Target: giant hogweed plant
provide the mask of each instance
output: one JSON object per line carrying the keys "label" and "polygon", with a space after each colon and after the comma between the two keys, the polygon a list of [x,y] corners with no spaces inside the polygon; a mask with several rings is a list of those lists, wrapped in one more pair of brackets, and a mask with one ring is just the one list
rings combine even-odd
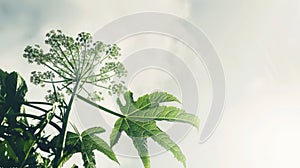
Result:
{"label": "giant hogweed plant", "polygon": [[[75,39],[58,30],[47,33],[45,42],[50,48],[45,52],[39,45],[29,46],[25,48],[23,56],[31,63],[43,66],[46,71],[32,71],[30,80],[33,84],[48,88],[44,101],[30,101],[26,99],[27,86],[23,78],[16,72],[8,73],[0,70],[0,166],[17,167],[60,167],[76,153],[81,153],[84,167],[89,168],[96,168],[95,151],[99,151],[115,162],[120,164],[112,148],[116,145],[123,132],[132,139],[133,144],[137,151],[145,168],[150,168],[150,159],[147,142],[150,137],[164,148],[172,153],[174,157],[186,167],[186,159],[179,146],[155,123],[158,121],[181,122],[193,125],[197,129],[200,121],[196,116],[176,107],[167,105],[168,102],[180,102],[176,97],[165,92],[155,92],[141,96],[137,100],[133,100],[133,93],[124,87],[124,82],[115,83],[113,79],[126,76],[126,70],[119,60],[120,54],[120,49],[117,45],[105,44],[101,42],[93,42],[90,33],[81,32]],[[97,135],[106,131],[102,127],[97,127],[90,128],[80,133],[76,127],[69,120],[75,98],[97,108],[101,111],[114,115],[117,119],[110,136],[110,142],[107,143]],[[118,97],[116,101],[121,112],[116,112],[100,105],[105,91],[109,95],[116,94],[125,98],[124,105]],[[58,132],[54,135],[47,133],[46,127],[52,127]],[[88,91],[91,86],[96,87],[97,91]],[[73,131],[67,130],[68,124],[73,127]]]}

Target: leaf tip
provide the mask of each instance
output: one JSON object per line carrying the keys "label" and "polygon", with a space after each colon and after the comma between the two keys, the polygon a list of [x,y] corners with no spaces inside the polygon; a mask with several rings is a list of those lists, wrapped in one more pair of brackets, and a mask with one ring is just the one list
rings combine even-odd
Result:
{"label": "leaf tip", "polygon": [[200,124],[200,120],[197,116],[195,123],[195,125],[194,125],[198,132],[199,130]]}

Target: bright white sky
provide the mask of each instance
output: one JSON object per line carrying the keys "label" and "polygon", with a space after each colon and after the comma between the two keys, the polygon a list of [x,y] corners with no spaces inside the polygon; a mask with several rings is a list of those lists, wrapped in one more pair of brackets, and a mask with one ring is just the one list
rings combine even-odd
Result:
{"label": "bright white sky", "polygon": [[[207,36],[215,47],[223,65],[226,81],[226,103],[223,118],[212,137],[203,144],[198,144],[200,133],[194,130],[179,144],[186,155],[188,168],[263,168],[270,167],[275,168],[300,167],[299,157],[300,145],[300,102],[300,80],[299,76],[300,70],[300,1],[292,0],[177,0],[156,1],[152,0],[134,0],[128,1],[106,0],[82,1],[76,0],[62,1],[58,0],[48,1],[40,1],[34,0],[20,1],[14,0],[8,1],[0,0],[0,43],[1,59],[0,66],[3,70],[12,71],[18,71],[28,81],[30,71],[35,68],[27,64],[26,60],[22,58],[23,49],[27,44],[42,43],[44,39],[44,34],[51,29],[61,29],[68,34],[75,35],[79,32],[84,31],[94,33],[106,24],[120,17],[139,12],[154,11],[172,14],[184,18],[201,29]],[[164,37],[150,36],[145,36],[146,41],[140,43],[144,36],[139,36],[121,42],[120,46],[124,49],[123,56],[143,48],[159,46],[172,52],[176,49],[176,53],[180,55],[186,55],[189,51],[183,47],[177,46]],[[167,74],[161,76],[164,83],[160,89],[156,82],[146,86],[138,82],[139,75],[134,82],[139,86],[133,86],[140,93],[145,92],[140,88],[169,90],[180,97],[180,90]],[[141,168],[140,160],[120,157],[121,166],[114,164],[100,154],[97,155],[98,167],[117,168]],[[152,167],[178,167],[182,166],[168,153],[152,157]],[[40,93],[30,84],[31,93],[33,98],[38,98]],[[147,75],[151,76],[152,81],[163,82],[155,78],[155,72],[147,71]],[[198,78],[204,80],[204,84],[198,87],[202,89],[206,88],[205,78]],[[206,109],[209,101],[200,108]],[[107,117],[106,121],[111,122],[113,118]],[[204,121],[206,112],[201,112]],[[205,96],[211,96],[208,92],[200,96]],[[187,62],[192,66],[196,66],[192,62]],[[76,120],[76,115],[71,118]],[[73,160],[81,159],[78,157]]]}

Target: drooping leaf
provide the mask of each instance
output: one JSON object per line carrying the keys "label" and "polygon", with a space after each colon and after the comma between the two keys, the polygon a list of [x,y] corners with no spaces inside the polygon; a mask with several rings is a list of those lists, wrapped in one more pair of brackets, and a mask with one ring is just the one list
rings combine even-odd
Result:
{"label": "drooping leaf", "polygon": [[121,135],[123,125],[122,127],[122,125],[124,120],[122,119],[118,119],[115,124],[111,134],[110,135],[110,145],[113,147],[118,141]]}
{"label": "drooping leaf", "polygon": [[104,129],[100,127],[96,127],[90,128],[84,131],[80,134],[79,133],[75,126],[73,126],[76,131],[76,133],[71,132],[67,132],[66,145],[66,147],[64,151],[64,155],[60,162],[64,163],[66,161],[74,154],[80,152],[84,163],[84,167],[89,168],[94,168],[96,167],[95,156],[94,151],[96,150],[103,153],[105,155],[112,160],[118,163],[119,163],[116,157],[116,156],[110,146],[103,140],[95,134],[101,133],[105,131]]}
{"label": "drooping leaf", "polygon": [[83,141],[85,141],[85,143],[90,143],[92,144],[91,148],[93,149],[91,150],[99,150],[97,151],[101,152],[109,158],[114,161],[118,163],[119,163],[113,151],[109,145],[103,140],[97,136],[95,135],[89,135],[91,136],[87,136],[83,137]]}
{"label": "drooping leaf", "polygon": [[120,106],[120,110],[124,115],[124,117],[117,120],[115,124],[112,132],[110,136],[110,142],[113,147],[118,141],[123,130],[132,140],[135,147],[136,148],[145,168],[150,168],[150,159],[148,151],[147,140],[149,138],[151,138],[164,148],[172,153],[175,158],[179,161],[186,167],[186,158],[177,144],[164,132],[156,125],[156,121],[160,121],[162,120],[166,121],[181,122],[193,125],[194,127],[198,128],[199,124],[199,120],[197,116],[187,113],[183,110],[174,106],[170,106],[162,105],[162,103],[171,102],[179,102],[179,100],[174,96],[165,92],[156,92],[142,96],[135,101],[134,102],[132,92],[129,91],[123,95],[126,102],[124,106],[119,98],[116,103]]}

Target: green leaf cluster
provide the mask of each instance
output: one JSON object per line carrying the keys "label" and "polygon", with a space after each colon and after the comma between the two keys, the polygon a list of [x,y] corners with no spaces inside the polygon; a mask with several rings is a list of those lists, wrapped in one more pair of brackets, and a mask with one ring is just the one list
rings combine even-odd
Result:
{"label": "green leaf cluster", "polygon": [[[59,134],[52,139],[44,133],[44,129],[47,125],[52,124],[60,129],[60,127],[52,122],[54,116],[59,104],[57,103],[51,104],[40,102],[40,103],[53,106],[45,114],[40,116],[26,113],[23,105],[28,105],[32,107],[37,107],[25,100],[25,95],[27,91],[27,87],[25,82],[21,76],[16,72],[8,73],[0,70],[0,108],[1,112],[0,139],[0,158],[1,162],[0,166],[17,167],[55,167],[53,162],[50,158],[54,155],[56,155],[59,146],[59,139],[63,135]],[[84,162],[84,166],[90,168],[96,166],[94,151],[96,150],[103,153],[115,162],[119,163],[114,153],[109,145],[102,139],[95,134],[106,132],[102,127],[95,127],[85,130],[80,134],[74,125],[75,133],[70,131],[67,132],[66,145],[63,157],[60,158],[59,162],[61,166],[76,153],[81,153]],[[28,117],[39,121],[34,124],[30,124]],[[43,154],[39,151],[42,151],[48,154]]]}

